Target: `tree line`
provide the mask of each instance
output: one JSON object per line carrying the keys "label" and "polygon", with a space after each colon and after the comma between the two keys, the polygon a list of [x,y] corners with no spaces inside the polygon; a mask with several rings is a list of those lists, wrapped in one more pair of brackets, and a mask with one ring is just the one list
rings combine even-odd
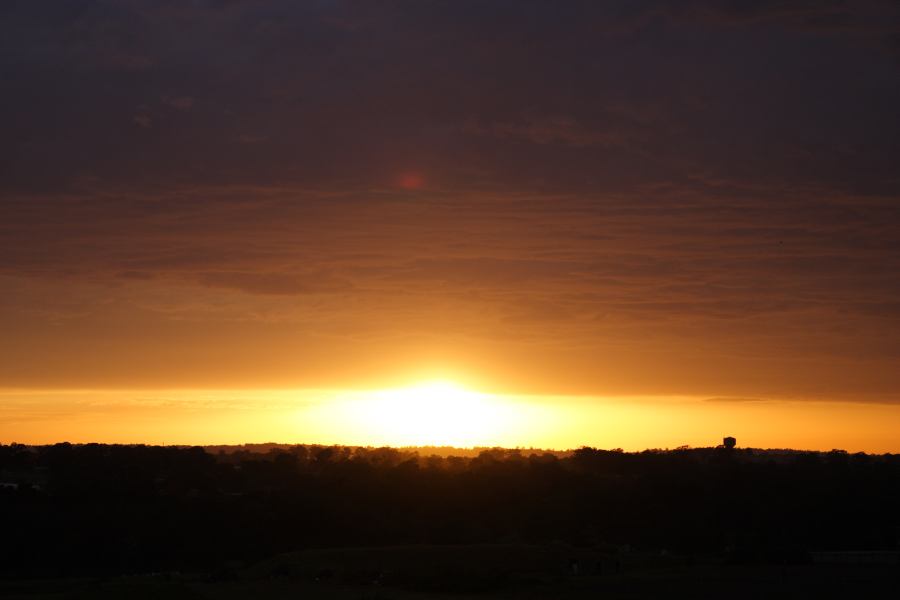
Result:
{"label": "tree line", "polygon": [[213,570],[230,561],[249,562],[283,552],[307,548],[417,544],[538,544],[558,542],[579,546],[641,549],[686,555],[717,555],[736,562],[803,561],[814,550],[895,550],[900,536],[900,456],[713,448],[638,452],[584,448],[565,453],[486,448],[463,457],[411,449],[295,445],[267,447],[261,453],[245,448],[170,447],[65,443],[45,446],[0,445],[0,510],[4,542],[0,547],[0,573],[35,576]]}

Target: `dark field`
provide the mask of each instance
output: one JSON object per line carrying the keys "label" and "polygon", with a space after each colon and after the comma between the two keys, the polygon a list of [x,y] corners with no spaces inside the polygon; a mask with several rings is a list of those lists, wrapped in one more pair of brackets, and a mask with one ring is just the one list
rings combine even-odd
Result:
{"label": "dark field", "polygon": [[454,457],[451,452],[301,446],[205,449],[60,444],[46,447],[0,446],[0,501],[3,535],[0,598],[589,598],[729,597],[894,598],[900,589],[900,457],[781,451],[703,449],[630,453],[589,449],[558,453],[490,449]]}
{"label": "dark field", "polygon": [[[712,559],[688,561],[683,557],[663,558],[636,553],[621,557],[620,572],[572,574],[568,563],[572,556],[613,562],[611,555],[559,545],[554,547],[486,545],[441,547],[429,546],[318,550],[281,555],[244,568],[236,568],[225,577],[211,577],[207,574],[150,574],[113,577],[7,580],[0,583],[0,598],[88,599],[93,598],[238,600],[246,598],[273,599],[303,598],[344,600],[376,599],[469,598],[613,598],[735,598],[895,598],[900,588],[900,571],[896,555],[882,557],[895,564],[853,564],[851,556],[839,565],[730,565]],[[377,571],[383,574],[378,582],[372,577]]]}

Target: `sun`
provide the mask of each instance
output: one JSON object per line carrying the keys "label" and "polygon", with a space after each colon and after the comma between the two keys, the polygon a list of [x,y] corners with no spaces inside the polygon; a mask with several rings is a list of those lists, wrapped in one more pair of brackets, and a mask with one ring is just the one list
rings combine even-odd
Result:
{"label": "sun", "polygon": [[369,444],[400,446],[448,446],[465,447],[499,445],[507,440],[506,432],[517,425],[521,418],[514,407],[495,396],[468,390],[450,381],[431,381],[404,388],[366,392],[342,401],[340,411],[344,429],[353,429],[355,437],[364,439]]}

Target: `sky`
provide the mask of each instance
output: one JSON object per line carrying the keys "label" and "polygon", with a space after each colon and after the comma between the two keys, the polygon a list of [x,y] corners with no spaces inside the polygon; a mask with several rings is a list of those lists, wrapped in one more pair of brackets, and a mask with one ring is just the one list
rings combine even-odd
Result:
{"label": "sky", "polygon": [[900,327],[900,5],[890,0],[482,1],[6,0],[0,11],[0,442],[111,441],[174,443],[273,441],[360,443],[428,442],[348,423],[364,411],[340,399],[362,393],[380,410],[379,390],[406,390],[435,380],[487,396],[510,412],[482,436],[471,436],[478,411],[447,440],[471,444],[650,447],[714,444],[736,430],[747,445],[900,452]]}

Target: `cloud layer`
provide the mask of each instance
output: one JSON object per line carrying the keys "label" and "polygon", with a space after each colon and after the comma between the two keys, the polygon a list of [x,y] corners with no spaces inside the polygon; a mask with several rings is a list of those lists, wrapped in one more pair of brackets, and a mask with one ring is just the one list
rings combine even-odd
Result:
{"label": "cloud layer", "polygon": [[500,2],[152,2],[81,1],[50,7],[11,1],[0,6],[0,72],[9,85],[0,102],[5,141],[0,151],[0,321],[8,341],[0,351],[0,380],[8,386],[354,385],[436,369],[459,370],[498,388],[553,393],[680,393],[719,397],[808,397],[900,401],[900,242],[898,9],[890,2],[612,2],[600,3]]}

